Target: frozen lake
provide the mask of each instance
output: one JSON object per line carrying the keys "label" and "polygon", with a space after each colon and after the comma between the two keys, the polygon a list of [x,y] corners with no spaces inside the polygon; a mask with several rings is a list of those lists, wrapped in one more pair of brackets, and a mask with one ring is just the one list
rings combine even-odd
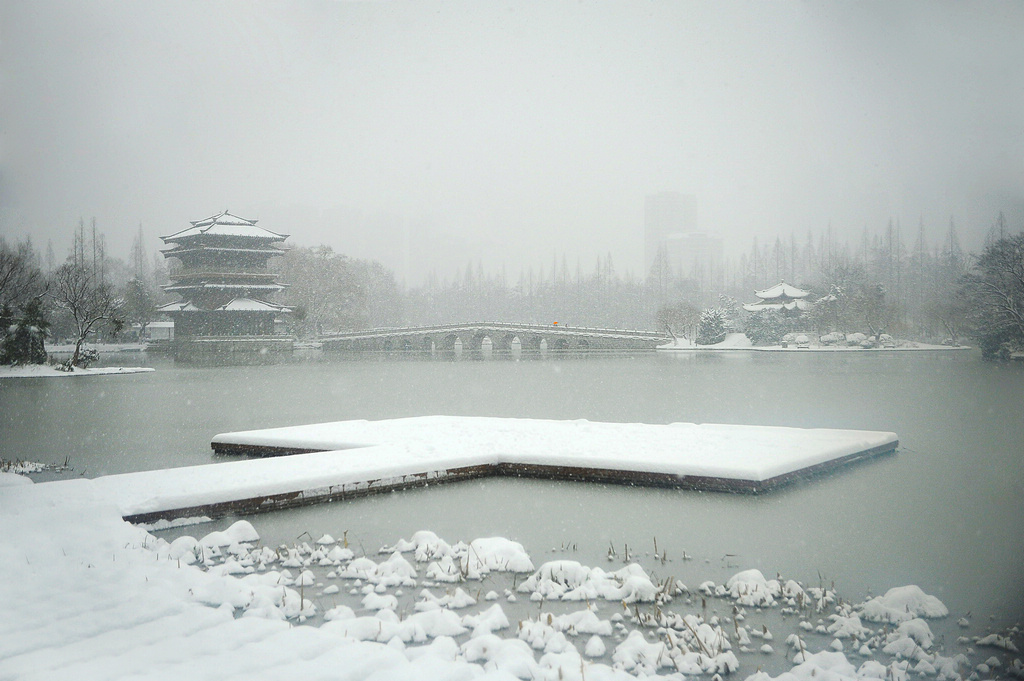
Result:
{"label": "frozen lake", "polygon": [[[955,617],[972,610],[972,619],[1014,622],[1024,610],[1024,565],[1020,560],[1024,512],[1024,367],[983,364],[973,353],[787,354],[741,353],[603,356],[588,359],[529,361],[312,361],[260,367],[182,367],[156,355],[107,356],[105,362],[157,366],[156,373],[74,379],[9,379],[0,383],[0,449],[5,457],[60,463],[67,458],[76,473],[86,476],[211,462],[210,437],[221,432],[337,420],[443,414],[661,423],[680,421],[883,430],[899,433],[900,453],[761,497],[502,479],[481,480],[266,515],[253,520],[267,544],[290,543],[303,533],[342,535],[369,553],[419,529],[432,529],[451,542],[501,534],[524,544],[538,563],[553,548],[577,545],[570,558],[599,566],[610,545],[653,552],[653,539],[676,560],[666,570],[685,582],[720,581],[748,566],[817,585],[820,577],[850,599],[912,583],[942,599]],[[185,529],[199,535],[220,527],[219,523]],[[683,550],[695,560],[681,561]]]}

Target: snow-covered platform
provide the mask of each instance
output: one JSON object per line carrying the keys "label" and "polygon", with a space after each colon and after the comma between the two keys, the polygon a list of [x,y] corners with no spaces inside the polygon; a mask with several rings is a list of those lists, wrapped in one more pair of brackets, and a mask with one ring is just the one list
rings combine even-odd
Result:
{"label": "snow-covered platform", "polygon": [[661,425],[435,416],[380,421],[350,421],[221,434],[213,437],[212,447],[220,454],[257,454],[260,458],[201,466],[109,476],[95,480],[129,519],[145,523],[161,518],[260,511],[329,501],[433,483],[497,475],[600,482],[705,490],[758,493],[862,459],[896,450],[898,437],[891,432],[681,423]]}
{"label": "snow-covered platform", "polygon": [[[871,456],[893,452],[899,444],[895,432],[679,423],[668,425],[628,424],[569,421],[433,416],[379,421],[350,421],[220,434],[213,438],[212,448],[220,454],[257,454],[263,457],[214,464],[104,476],[92,481],[99,493],[117,506],[123,517],[136,523],[182,517],[251,513],[343,499],[416,486],[497,475],[721,491],[758,493]],[[56,481],[41,485],[68,485],[70,481]]]}

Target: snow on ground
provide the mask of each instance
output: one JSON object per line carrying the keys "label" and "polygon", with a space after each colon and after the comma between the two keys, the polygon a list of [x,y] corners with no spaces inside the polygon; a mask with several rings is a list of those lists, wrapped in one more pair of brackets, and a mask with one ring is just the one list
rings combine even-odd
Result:
{"label": "snow on ground", "polygon": [[943,351],[970,350],[968,346],[953,346],[929,344],[913,341],[901,341],[892,347],[879,347],[866,350],[860,346],[841,344],[826,345],[811,341],[809,348],[798,348],[795,343],[788,343],[787,348],[781,345],[761,346],[754,346],[748,337],[743,333],[729,333],[722,342],[710,345],[697,345],[691,341],[681,337],[672,342],[657,346],[658,351],[688,351],[743,350],[767,352],[852,352],[925,351]]}
{"label": "snow on ground", "polygon": [[[255,525],[244,520],[198,537],[183,536],[169,543],[123,521],[95,481],[81,479],[62,486],[29,484],[0,490],[0,565],[0,679],[283,679],[627,679],[656,677],[679,680],[733,673],[750,681],[903,681],[911,675],[950,680],[1024,676],[1018,651],[1019,629],[947,641],[932,631],[946,614],[941,602],[912,585],[892,589],[881,598],[853,605],[835,593],[780,578],[767,580],[759,570],[741,570],[721,586],[702,585],[716,596],[693,595],[680,582],[653,580],[645,568],[625,556],[623,567],[606,571],[568,560],[549,561],[535,569],[525,547],[502,537],[450,543],[426,530],[382,550],[375,558],[358,555],[341,540],[272,547],[262,545]],[[864,626],[858,614],[872,611],[873,603],[904,612],[901,622]],[[446,561],[460,568],[458,583],[432,580],[429,567]],[[483,585],[509,588],[480,597]],[[776,630],[777,650],[766,642],[774,639],[766,623]],[[774,678],[760,669],[786,672]]]}
{"label": "snow on ground", "polygon": [[32,483],[31,479],[22,474],[0,470],[0,487],[4,487],[28,484]]}
{"label": "snow on ground", "polygon": [[153,368],[141,367],[107,367],[77,368],[73,371],[68,372],[59,370],[50,365],[37,365],[7,366],[0,366],[0,379],[9,378],[54,377],[87,376],[139,373],[155,371]]}
{"label": "snow on ground", "polygon": [[[83,349],[95,350],[98,354],[117,352],[141,352],[147,349],[146,343],[89,343],[83,346]],[[74,352],[74,343],[66,344],[49,344],[45,347],[48,353],[62,355],[66,354],[69,355]]]}

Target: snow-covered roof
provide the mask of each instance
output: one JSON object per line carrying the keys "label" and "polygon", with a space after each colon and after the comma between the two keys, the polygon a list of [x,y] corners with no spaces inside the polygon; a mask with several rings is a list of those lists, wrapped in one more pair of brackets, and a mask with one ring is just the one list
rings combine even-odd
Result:
{"label": "snow-covered roof", "polygon": [[801,299],[797,299],[784,303],[773,303],[763,302],[744,304],[743,309],[750,312],[757,312],[763,310],[773,310],[777,311],[783,309],[790,311],[796,310],[803,311],[809,310],[814,306],[809,302]]}
{"label": "snow-covered roof", "polygon": [[236,216],[225,211],[220,214],[212,216],[202,220],[190,222],[192,226],[171,235],[160,237],[166,242],[170,242],[201,235],[239,236],[281,241],[285,240],[289,235],[276,233],[256,225],[257,220],[250,220]]}
{"label": "snow-covered roof", "polygon": [[274,245],[264,248],[239,248],[216,246],[209,246],[204,244],[186,245],[175,243],[169,248],[161,249],[161,252],[165,254],[165,257],[175,257],[185,253],[204,253],[208,252],[215,253],[238,253],[276,255],[284,255],[290,248],[284,245]]}
{"label": "snow-covered roof", "polygon": [[289,307],[254,299],[242,297],[238,297],[233,299],[225,305],[220,306],[217,310],[230,311],[263,311],[286,312],[292,310]]}
{"label": "snow-covered roof", "polygon": [[284,290],[285,286],[280,284],[237,284],[215,283],[197,283],[195,284],[176,284],[163,287],[165,291],[178,291],[187,290],[206,289],[229,290],[233,289],[242,290],[253,290],[276,291]]}
{"label": "snow-covered roof", "polygon": [[[214,310],[221,311],[260,311],[289,312],[293,309],[287,306],[244,297],[237,297]],[[167,304],[158,308],[156,312],[204,311],[189,300],[184,300]]]}
{"label": "snow-covered roof", "polygon": [[156,311],[162,313],[168,312],[191,311],[198,311],[199,309],[190,301],[186,301],[177,301],[158,307]]}
{"label": "snow-covered roof", "polygon": [[759,291],[755,291],[755,295],[762,300],[771,300],[780,298],[795,299],[806,298],[811,292],[789,285],[783,281],[769,288]]}

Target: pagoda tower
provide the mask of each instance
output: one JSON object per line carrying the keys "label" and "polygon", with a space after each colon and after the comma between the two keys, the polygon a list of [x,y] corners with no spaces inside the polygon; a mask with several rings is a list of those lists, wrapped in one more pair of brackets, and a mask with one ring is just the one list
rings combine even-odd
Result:
{"label": "pagoda tower", "polygon": [[174,322],[175,345],[181,346],[191,341],[210,341],[221,339],[225,342],[276,338],[291,341],[275,334],[274,321],[279,314],[291,311],[288,307],[271,302],[269,298],[285,288],[268,268],[269,259],[283,254],[288,249],[282,245],[288,235],[276,233],[256,225],[257,220],[245,219],[225,212],[192,223],[189,228],[161,238],[169,247],[162,251],[165,258],[177,258],[181,265],[170,274],[172,283],[163,287],[164,291],[180,294],[181,300],[162,306],[159,311],[168,314]]}

